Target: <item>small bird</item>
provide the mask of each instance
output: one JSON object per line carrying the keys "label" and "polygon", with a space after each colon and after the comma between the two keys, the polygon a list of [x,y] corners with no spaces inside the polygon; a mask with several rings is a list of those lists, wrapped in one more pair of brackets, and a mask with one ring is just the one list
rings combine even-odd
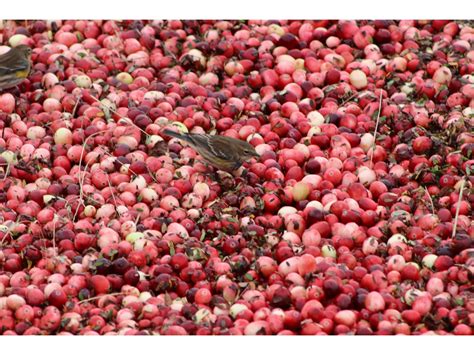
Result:
{"label": "small bird", "polygon": [[29,74],[31,67],[31,63],[30,61],[32,49],[26,45],[20,45],[12,48],[7,52],[1,55],[0,56],[0,90],[2,90],[14,87],[21,83]]}
{"label": "small bird", "polygon": [[229,137],[217,135],[185,133],[179,133],[168,129],[164,129],[164,134],[177,138],[186,142],[200,154],[204,160],[208,162],[213,166],[220,170],[231,172],[238,169],[244,162],[254,157],[258,157],[260,155],[255,151],[254,147],[247,142]]}

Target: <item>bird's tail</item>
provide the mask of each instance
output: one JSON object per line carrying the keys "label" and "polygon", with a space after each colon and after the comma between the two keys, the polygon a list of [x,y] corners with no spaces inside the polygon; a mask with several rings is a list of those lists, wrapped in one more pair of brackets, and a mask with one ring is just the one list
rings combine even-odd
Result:
{"label": "bird's tail", "polygon": [[185,140],[187,141],[187,139],[186,135],[173,131],[169,129],[165,129],[164,128],[163,133],[169,136]]}
{"label": "bird's tail", "polygon": [[206,135],[187,133],[181,133],[170,130],[165,128],[163,131],[166,135],[180,139],[188,143],[192,146],[199,146],[201,142],[202,139],[207,139]]}

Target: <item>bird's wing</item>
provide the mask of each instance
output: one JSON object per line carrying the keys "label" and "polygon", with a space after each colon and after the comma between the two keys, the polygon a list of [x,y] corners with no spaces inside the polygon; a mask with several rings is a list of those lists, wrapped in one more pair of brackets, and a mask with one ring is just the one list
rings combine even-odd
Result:
{"label": "bird's wing", "polygon": [[26,64],[17,64],[13,66],[5,67],[7,66],[0,66],[0,75],[4,75],[12,73],[19,71],[23,71],[28,69],[29,67],[29,65],[25,63]]}
{"label": "bird's wing", "polygon": [[199,147],[207,146],[212,153],[217,157],[227,159],[229,155],[224,152],[228,151],[228,141],[221,139],[224,137],[218,136],[213,136],[205,134],[188,134],[189,142]]}
{"label": "bird's wing", "polygon": [[15,70],[13,68],[9,67],[0,67],[0,75],[8,74],[14,72]]}
{"label": "bird's wing", "polygon": [[232,142],[228,137],[222,136],[214,136],[211,142],[210,146],[212,150],[217,156],[228,159],[234,160],[238,160],[238,152],[234,151],[232,148]]}

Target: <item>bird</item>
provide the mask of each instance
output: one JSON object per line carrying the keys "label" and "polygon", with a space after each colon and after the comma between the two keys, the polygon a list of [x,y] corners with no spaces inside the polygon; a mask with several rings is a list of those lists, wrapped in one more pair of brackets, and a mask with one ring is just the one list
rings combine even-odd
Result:
{"label": "bird", "polygon": [[1,55],[0,56],[0,90],[8,89],[16,86],[28,77],[31,67],[31,55],[32,51],[30,47],[26,45],[20,45],[12,48],[7,52]]}
{"label": "bird", "polygon": [[220,170],[228,172],[232,172],[241,167],[243,163],[254,157],[259,157],[259,155],[251,144],[245,141],[225,136],[205,134],[179,133],[169,129],[164,129],[163,133],[169,136],[174,137],[186,142],[201,155],[203,159],[211,165]]}

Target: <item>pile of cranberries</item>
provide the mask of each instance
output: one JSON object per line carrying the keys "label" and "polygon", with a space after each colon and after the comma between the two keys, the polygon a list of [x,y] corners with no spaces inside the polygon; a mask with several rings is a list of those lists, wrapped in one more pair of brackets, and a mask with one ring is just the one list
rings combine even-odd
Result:
{"label": "pile of cranberries", "polygon": [[[0,334],[202,335],[437,334],[473,335],[474,321],[474,175],[474,29],[471,22],[437,20],[315,21],[66,21],[4,21],[0,29],[0,54],[21,43],[32,47],[32,67],[29,77],[17,87],[0,93]],[[206,165],[191,147],[161,132],[170,125],[184,132],[219,134],[248,141],[260,155],[229,176]]]}

